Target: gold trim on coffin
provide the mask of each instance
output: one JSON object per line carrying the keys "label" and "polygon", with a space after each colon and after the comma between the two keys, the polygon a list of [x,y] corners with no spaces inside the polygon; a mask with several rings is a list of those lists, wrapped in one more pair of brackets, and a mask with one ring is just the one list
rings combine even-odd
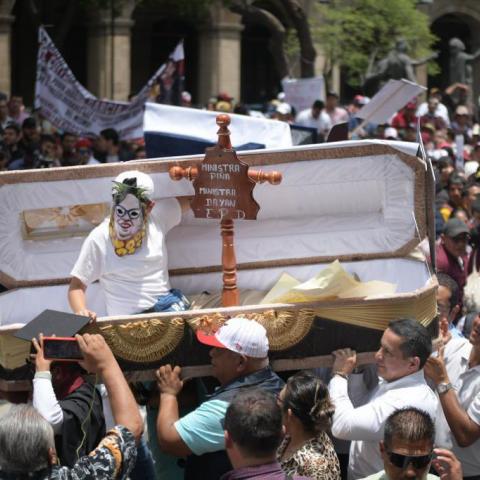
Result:
{"label": "gold trim on coffin", "polygon": [[[269,341],[270,351],[282,351],[293,347],[305,338],[309,332],[316,316],[335,321],[345,325],[354,325],[384,331],[391,320],[408,317],[415,319],[426,327],[436,315],[435,289],[410,296],[373,300],[363,303],[343,304],[342,300],[337,300],[336,305],[309,307],[302,307],[298,304],[289,309],[275,310],[271,309],[260,312],[242,313],[234,315],[258,321],[266,328]],[[185,319],[179,316],[169,320],[153,319],[118,325],[103,326],[96,330],[104,336],[115,355],[129,361],[142,363],[157,362],[173,351],[181,341],[183,337],[185,320],[194,331],[200,328],[208,332],[217,330],[231,316],[221,313],[215,313]],[[182,314],[188,316],[188,310]]]}
{"label": "gold trim on coffin", "polygon": [[[298,310],[283,310],[281,311],[269,310],[259,313],[250,313],[235,315],[241,317],[256,321],[263,325],[267,331],[270,351],[277,351],[289,349],[301,341],[310,331],[314,318],[314,312],[310,309],[302,309]],[[219,328],[230,317],[217,313],[212,315],[199,317],[187,321],[194,331],[200,329],[208,331],[213,331]]]}
{"label": "gold trim on coffin", "polygon": [[87,331],[91,333],[99,333],[103,336],[115,355],[120,357],[125,360],[134,362],[145,363],[158,361],[170,353],[176,348],[183,338],[184,332],[185,320],[179,317],[163,320],[157,318],[146,320],[142,320],[120,325],[94,326],[88,327]]}

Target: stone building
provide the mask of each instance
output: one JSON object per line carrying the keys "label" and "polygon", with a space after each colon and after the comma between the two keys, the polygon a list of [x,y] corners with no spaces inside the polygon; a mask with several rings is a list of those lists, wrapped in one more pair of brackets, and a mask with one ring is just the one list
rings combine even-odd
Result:
{"label": "stone building", "polygon": [[[242,18],[217,4],[202,20],[180,16],[174,9],[163,10],[160,2],[145,2],[138,5],[138,0],[112,0],[116,11],[88,9],[80,1],[71,12],[67,6],[72,3],[62,0],[0,0],[0,92],[23,94],[26,104],[31,104],[33,99],[37,43],[37,24],[42,22],[51,34],[79,81],[98,97],[126,100],[129,93],[138,91],[153,73],[166,59],[180,38],[185,38],[186,68],[186,87],[193,95],[195,104],[205,103],[210,96],[224,90],[234,97],[250,103],[270,98],[278,91],[280,78],[276,72],[272,56],[268,48],[270,32],[260,24],[242,22]],[[440,39],[436,49],[440,51],[439,63],[446,73],[448,62],[448,40],[455,35],[463,40],[469,53],[480,47],[480,2],[476,0],[425,0],[418,6],[430,16],[432,30]],[[447,79],[441,75],[427,81],[431,85],[446,86]],[[315,0],[301,0],[307,12],[311,12]],[[480,65],[474,65],[475,84],[480,84]],[[416,72],[420,82],[427,83],[426,70]],[[322,70],[322,59],[320,54],[315,65],[319,74]],[[334,79],[335,87],[341,86],[338,74]],[[280,16],[280,20],[288,25],[289,19]],[[31,4],[38,6],[37,11],[32,11]]]}

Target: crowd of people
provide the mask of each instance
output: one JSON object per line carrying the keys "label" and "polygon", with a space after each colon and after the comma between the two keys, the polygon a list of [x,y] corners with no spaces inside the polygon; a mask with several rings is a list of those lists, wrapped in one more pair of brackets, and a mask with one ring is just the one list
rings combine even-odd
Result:
{"label": "crowd of people", "polygon": [[[332,126],[347,122],[355,137],[417,141],[417,122],[436,180],[435,209],[437,233],[435,255],[439,284],[437,295],[439,329],[442,342],[438,352],[433,352],[431,332],[411,318],[392,321],[382,337],[372,365],[358,365],[356,352],[348,348],[333,351],[333,368],[299,373],[281,378],[269,366],[269,346],[265,328],[253,320],[230,318],[217,332],[196,331],[197,340],[208,347],[217,386],[206,399],[185,413],[185,386],[180,366],[164,365],[157,372],[157,390],[152,394],[159,406],[156,421],[146,436],[139,407],[114,356],[101,336],[85,334],[76,337],[84,359],[80,364],[53,363],[44,356],[42,337],[33,341],[35,370],[32,404],[14,406],[0,421],[0,479],[93,479],[156,478],[154,465],[168,457],[183,459],[184,479],[311,479],[330,480],[434,478],[433,473],[443,480],[480,480],[480,302],[478,245],[480,220],[480,128],[467,104],[464,86],[455,85],[443,92],[432,89],[425,103],[410,102],[385,125],[363,124],[355,115],[369,99],[359,95],[344,109],[336,92],[328,92],[325,102],[317,99],[309,109],[296,113],[282,95],[268,104],[262,115],[316,129],[320,142],[326,139]],[[73,312],[96,319],[86,304],[85,288],[95,280],[115,282],[110,271],[100,271],[99,250],[113,266],[122,256],[134,254],[145,241],[152,249],[150,227],[164,234],[178,222],[189,203],[175,198],[155,217],[152,182],[141,188],[141,178],[126,172],[114,185],[112,215],[88,237],[72,273],[69,297]],[[103,130],[97,139],[80,138],[68,132],[57,132],[46,120],[27,113],[19,96],[0,96],[0,169],[7,170],[117,162],[146,157],[142,142],[121,142],[115,129]],[[122,296],[116,288],[110,288],[111,315],[117,307],[125,314],[128,302],[129,313],[188,309],[181,293],[170,289],[166,278],[159,298],[139,294]],[[205,109],[253,115],[245,105],[235,104],[228,94],[218,94]],[[135,260],[144,273],[150,258],[137,252]],[[183,93],[184,106],[191,104],[191,95]],[[95,373],[97,382],[91,382],[84,373]],[[159,257],[164,254],[164,244],[158,244]],[[101,380],[105,393],[94,386]],[[135,238],[129,252],[127,242]],[[150,453],[158,449],[163,456]],[[155,295],[159,294],[155,279]]]}
{"label": "crowd of people", "polygon": [[[445,480],[477,479],[480,468],[478,391],[480,355],[480,317],[475,320],[470,340],[452,339],[447,330],[439,355],[432,355],[432,339],[427,329],[414,320],[402,319],[391,322],[382,337],[375,356],[377,379],[371,383],[372,365],[357,365],[356,353],[349,349],[336,350],[328,384],[324,383],[315,372],[299,372],[287,378],[286,383],[270,368],[268,358],[269,346],[265,328],[254,320],[234,317],[214,332],[197,331],[197,341],[209,346],[214,376],[221,385],[201,405],[182,416],[181,395],[184,385],[179,366],[162,365],[156,372],[159,402],[155,439],[162,451],[174,457],[187,457],[184,479],[305,479],[338,480],[346,477],[335,447],[338,439],[349,441],[348,478],[392,480],[438,478]],[[100,335],[85,334],[76,336],[83,358],[81,367],[102,381],[107,393],[103,409],[96,388],[78,372],[80,367],[62,368],[45,357],[43,338],[34,339],[36,372],[33,387],[33,403],[13,406],[0,421],[0,479],[102,479],[157,478],[146,466],[142,443],[143,420],[132,392],[109,347]],[[439,477],[428,473],[432,467]]]}

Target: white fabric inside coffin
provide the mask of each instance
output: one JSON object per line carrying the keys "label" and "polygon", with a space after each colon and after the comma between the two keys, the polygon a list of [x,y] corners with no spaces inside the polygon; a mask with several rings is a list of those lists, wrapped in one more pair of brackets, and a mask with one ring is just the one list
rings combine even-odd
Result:
{"label": "white fabric inside coffin", "polygon": [[[414,213],[414,171],[394,154],[328,160],[301,161],[260,167],[265,170],[280,170],[283,175],[282,185],[256,185],[253,195],[261,207],[257,221],[235,221],[235,248],[238,263],[322,256],[336,256],[352,254],[379,254],[396,251],[416,236]],[[45,240],[25,240],[22,236],[22,212],[34,209],[77,205],[110,201],[111,177],[103,177],[76,181],[35,182],[5,185],[0,188],[0,241],[3,247],[0,252],[1,271],[15,279],[26,281],[48,280],[68,277],[84,238],[70,237]],[[172,230],[167,237],[170,269],[221,265],[221,242],[218,221],[195,219],[190,212],[184,218],[181,224]],[[172,182],[166,173],[153,173],[156,190],[155,198],[160,198],[193,194],[193,189],[189,181]],[[194,279],[180,279],[171,282],[191,292],[191,288],[181,284],[200,281],[199,276]],[[254,276],[266,274],[256,270]],[[270,277],[270,282],[276,281],[275,275]]]}
{"label": "white fabric inside coffin", "polygon": [[[68,286],[64,285],[18,289],[0,295],[0,326],[26,323],[46,309],[65,311],[70,311],[67,299]],[[341,263],[347,272],[357,275],[361,281],[380,280],[392,283],[397,285],[396,294],[409,293],[425,286],[430,276],[425,264],[416,260],[402,259],[373,260]],[[293,276],[301,281],[305,281],[314,276],[327,265],[303,265],[287,267],[247,270],[238,272],[237,282],[240,289],[257,290],[265,292],[270,289],[284,271],[288,271]],[[187,295],[198,294],[204,291],[215,293],[221,291],[221,273],[210,273],[206,274],[186,275],[171,277],[172,286],[183,290]],[[87,303],[91,309],[97,312],[100,316],[104,316],[106,312],[103,294],[98,282],[91,285],[87,291]]]}

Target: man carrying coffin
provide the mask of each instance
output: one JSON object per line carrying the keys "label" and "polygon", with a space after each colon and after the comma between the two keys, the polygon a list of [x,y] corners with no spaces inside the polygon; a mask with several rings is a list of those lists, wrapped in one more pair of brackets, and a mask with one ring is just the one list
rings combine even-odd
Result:
{"label": "man carrying coffin", "polygon": [[70,305],[74,313],[96,319],[96,313],[88,309],[85,293],[88,285],[98,279],[104,292],[106,303],[107,315],[127,315],[139,313],[184,310],[188,308],[188,301],[180,291],[170,288],[168,273],[168,261],[165,240],[167,232],[181,221],[181,213],[189,209],[188,197],[164,199],[156,203],[152,200],[154,185],[150,175],[137,171],[126,171],[117,176],[112,186],[112,207],[110,217],[106,219],[92,231],[84,241],[78,258],[71,272],[72,277],[68,295]]}

